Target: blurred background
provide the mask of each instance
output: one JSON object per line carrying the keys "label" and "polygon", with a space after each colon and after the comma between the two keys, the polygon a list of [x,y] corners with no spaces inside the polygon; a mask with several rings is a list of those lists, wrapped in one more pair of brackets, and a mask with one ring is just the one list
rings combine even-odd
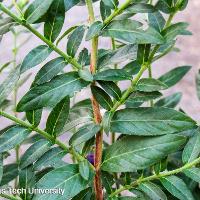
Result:
{"label": "blurred background", "polygon": [[[200,67],[200,22],[197,20],[200,20],[200,0],[190,0],[188,6],[186,10],[178,13],[174,21],[185,21],[190,24],[189,29],[193,34],[193,36],[179,37],[177,42],[177,46],[182,51],[170,53],[167,57],[161,59],[153,65],[153,76],[157,77],[175,67],[185,65],[191,65],[192,69],[182,80],[179,84],[173,87],[166,92],[167,94],[171,94],[175,92],[182,92],[183,96],[181,101],[180,106],[183,110],[195,119],[200,121],[200,102],[198,99],[196,94],[195,77]],[[87,9],[84,7],[80,7],[76,6],[68,12],[66,13],[65,26],[63,29],[63,31],[67,29],[71,26],[78,24],[81,22],[86,23],[88,19],[87,14]],[[4,36],[0,45],[0,66],[5,63],[9,61],[13,60],[13,47],[14,41],[12,33],[9,33]],[[24,33],[17,39],[17,45],[22,44],[29,37],[29,41],[19,50],[17,57],[17,63],[20,63],[28,52],[33,48],[43,43],[33,35],[30,39],[30,34]],[[28,81],[20,90],[18,96],[18,100],[23,96],[30,86],[31,82],[32,81]],[[100,46],[107,47],[111,46],[110,40],[100,40]],[[76,99],[76,102],[90,94],[87,91],[83,91]],[[0,76],[0,82],[2,82],[7,75],[7,71],[5,70]],[[1,119],[0,124],[0,128],[3,128],[7,124],[7,120]],[[95,3],[95,7],[97,18],[99,15],[99,3]],[[32,74],[36,73],[44,63],[39,66],[33,69]],[[65,40],[60,46],[64,51],[66,47]],[[90,43],[84,43],[83,46],[90,48]],[[128,86],[126,82],[122,85],[124,89]],[[49,60],[56,56],[56,54],[52,54]],[[9,4],[12,1],[4,1]],[[42,32],[42,26],[38,29]],[[124,2],[124,0],[121,0],[120,3]],[[44,126],[43,122],[40,126]],[[29,71],[27,74],[31,72]]]}

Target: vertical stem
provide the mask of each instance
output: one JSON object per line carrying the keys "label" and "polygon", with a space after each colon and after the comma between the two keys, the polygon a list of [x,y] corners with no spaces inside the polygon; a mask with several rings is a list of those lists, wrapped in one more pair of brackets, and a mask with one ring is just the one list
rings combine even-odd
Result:
{"label": "vertical stem", "polygon": [[[94,186],[95,190],[96,200],[103,200],[103,193],[101,180],[101,176],[100,167],[102,159],[102,155],[103,137],[103,132],[102,130],[96,135],[96,139],[95,158],[95,162],[94,164],[96,172],[94,182]],[[96,71],[97,60],[98,46],[98,37],[94,37],[92,40],[91,62],[90,66],[90,70],[93,75]],[[92,102],[93,110],[95,121],[98,124],[100,124],[102,120],[102,117],[100,111],[100,107],[98,103],[94,97],[92,97]],[[95,21],[95,17],[92,2],[92,0],[86,0],[86,3],[88,8],[90,24],[94,23]],[[95,83],[96,82],[92,83],[95,84]]]}
{"label": "vertical stem", "polygon": [[[16,61],[17,53],[17,33],[14,32],[16,31],[13,32],[14,40],[13,56],[13,68],[15,69],[17,65],[17,59]],[[14,115],[17,119],[16,105],[17,107],[17,93],[18,91],[17,86],[16,84],[14,91],[13,97],[14,101],[14,105],[13,109]],[[16,146],[15,151],[16,159],[16,163],[19,164],[20,155],[19,151],[20,153],[20,146],[18,146],[20,145]],[[14,184],[15,188],[17,188],[18,182],[18,177],[16,177]]]}
{"label": "vertical stem", "polygon": [[[152,69],[151,64],[148,68],[148,72],[149,78],[152,78],[153,77],[152,73]],[[153,107],[154,105],[154,104],[153,100],[150,100],[150,107]]]}

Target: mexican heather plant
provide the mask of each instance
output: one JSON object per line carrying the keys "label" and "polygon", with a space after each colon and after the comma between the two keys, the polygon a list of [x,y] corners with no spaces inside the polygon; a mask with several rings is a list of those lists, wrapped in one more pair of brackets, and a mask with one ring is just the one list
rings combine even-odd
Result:
{"label": "mexican heather plant", "polygon": [[[13,1],[14,7],[8,7],[1,0],[0,7],[0,35],[4,35],[8,32],[23,26],[28,32],[40,39],[41,44],[30,51],[21,63],[15,67],[4,81],[0,84],[0,117],[13,121],[11,125],[0,131],[0,166],[1,188],[6,188],[15,178],[15,189],[23,189],[27,191],[19,194],[0,193],[2,197],[9,199],[60,200],[72,199],[121,200],[147,199],[158,200],[174,199],[187,200],[200,199],[199,183],[200,179],[200,171],[198,167],[200,163],[200,132],[196,121],[187,116],[182,109],[175,109],[181,98],[181,93],[176,93],[163,98],[162,91],[173,86],[182,79],[191,67],[187,66],[176,67],[160,77],[152,77],[154,62],[171,52],[176,50],[176,40],[178,36],[192,34],[187,30],[188,24],[184,22],[173,22],[174,16],[187,6],[188,0],[128,0],[119,3],[118,0],[103,0],[99,2],[88,0],[36,0],[30,1]],[[52,52],[57,53],[57,57],[47,62],[36,74],[28,92],[16,104],[14,114],[10,113],[5,105],[12,90],[16,90],[16,86],[20,77],[24,76],[28,71],[46,60]],[[64,26],[65,15],[73,6],[85,6],[88,10],[88,22],[71,27],[66,30]],[[3,165],[5,159],[11,150],[25,144],[30,145],[23,155],[18,155],[17,162],[7,165]],[[75,94],[82,90],[91,90],[91,97],[75,103]],[[48,111],[45,130],[39,127],[43,111]],[[112,44],[112,49],[105,49],[100,47],[102,37]],[[120,81],[126,81],[129,85],[127,89],[123,91],[120,87]],[[59,43],[67,41],[66,51],[59,48]],[[91,43],[91,51],[83,47],[84,41]],[[93,7],[94,2],[99,5],[100,17],[96,12]],[[35,24],[40,24],[44,25],[43,33],[38,31]],[[198,95],[200,99],[200,75],[197,79]],[[60,138],[62,134],[71,135],[68,141]],[[29,192],[32,188],[47,192],[33,193]],[[24,113],[23,120],[18,117],[20,112]],[[72,160],[67,159],[63,159],[66,155],[70,155]],[[62,194],[57,191],[63,190]]]}

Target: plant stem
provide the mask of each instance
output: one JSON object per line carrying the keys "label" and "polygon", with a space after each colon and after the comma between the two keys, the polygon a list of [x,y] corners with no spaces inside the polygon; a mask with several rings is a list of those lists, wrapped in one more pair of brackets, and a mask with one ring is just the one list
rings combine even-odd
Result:
{"label": "plant stem", "polygon": [[132,81],[132,84],[131,85],[122,96],[120,100],[121,101],[116,102],[111,110],[111,112],[115,112],[119,106],[123,104],[129,96],[131,93],[135,91],[135,87],[137,83],[143,74],[144,72],[148,67],[149,66],[148,63],[147,63],[143,65],[137,75]]}
{"label": "plant stem", "polygon": [[[100,132],[97,133],[96,138],[96,142],[95,140],[96,145],[95,150],[95,160],[94,164],[96,172],[94,182],[94,186],[95,190],[96,200],[103,200],[103,193],[101,179],[101,173],[100,168],[102,159],[103,143],[103,132],[101,129]],[[90,66],[90,70],[92,74],[96,73],[98,48],[98,37],[94,37],[92,40],[91,60]],[[102,118],[100,111],[100,107],[93,95],[92,100],[93,111],[96,124],[101,124]],[[92,0],[86,0],[87,7],[88,9],[90,24],[93,24],[95,21],[94,9],[93,8]],[[95,85],[95,82],[92,84]]]}
{"label": "plant stem", "polygon": [[74,58],[73,58],[59,49],[59,48],[50,41],[47,39],[40,33],[30,25],[26,23],[26,21],[21,19],[14,14],[7,8],[1,3],[0,4],[0,10],[1,10],[8,15],[15,21],[25,27],[36,36],[39,38],[45,43],[52,49],[61,56],[66,59],[66,61],[73,65],[75,68],[80,69],[83,67],[77,62],[78,61]]}
{"label": "plant stem", "polygon": [[109,196],[112,197],[113,197],[121,193],[122,191],[129,190],[132,188],[133,188],[144,182],[151,181],[162,178],[172,175],[174,175],[182,172],[187,169],[189,169],[195,166],[200,163],[200,157],[198,158],[192,162],[188,163],[181,167],[177,169],[170,171],[163,172],[157,175],[157,174],[152,175],[152,176],[141,178],[133,182],[129,185],[124,186],[117,190]]}
{"label": "plant stem", "polygon": [[[15,31],[13,32],[14,40],[13,56],[13,69],[15,69],[17,64],[17,59],[16,61],[17,55],[17,33],[16,35]],[[18,93],[17,85],[15,85],[13,99],[14,97],[14,104],[13,111],[16,118],[17,118],[16,105],[17,107],[17,91]],[[19,154],[20,148],[19,144],[15,149],[16,159],[16,163],[19,164],[20,154],[19,156],[20,152]],[[14,183],[15,188],[17,188],[18,182],[18,176],[17,176]]]}
{"label": "plant stem", "polygon": [[[149,78],[150,78],[154,77],[152,75],[152,69],[151,64],[148,68],[148,72]],[[150,100],[150,107],[153,107],[154,105],[154,104],[153,100]]]}
{"label": "plant stem", "polygon": [[127,0],[127,1],[114,11],[109,17],[104,20],[104,27],[108,25],[114,18],[123,12],[123,10],[125,10],[132,2],[133,4],[133,0]]}
{"label": "plant stem", "polygon": [[[1,110],[0,111],[0,116],[2,116],[16,123],[17,124],[18,124],[32,131],[34,131],[38,133],[45,138],[53,143],[53,144],[57,144],[59,147],[73,155],[74,155],[74,150],[72,148],[68,147],[63,143],[57,139],[56,139],[43,130],[37,127],[35,127],[32,125],[20,119]],[[75,154],[77,160],[84,159],[86,159],[82,157],[82,156],[77,153],[76,156]]]}

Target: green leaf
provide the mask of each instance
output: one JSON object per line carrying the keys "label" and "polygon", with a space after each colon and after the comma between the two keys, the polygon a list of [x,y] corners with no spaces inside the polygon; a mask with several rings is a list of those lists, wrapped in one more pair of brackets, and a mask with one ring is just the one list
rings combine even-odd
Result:
{"label": "green leaf", "polygon": [[76,146],[81,144],[82,143],[87,141],[97,134],[100,130],[102,128],[98,125],[94,124],[89,124],[88,126],[88,124],[84,126],[79,129],[78,132],[77,132],[70,138],[69,143],[71,145]]}
{"label": "green leaf", "polygon": [[112,118],[114,114],[113,112],[106,112],[103,117],[102,123],[103,127],[104,130],[106,134],[108,134],[110,130],[110,123]]}
{"label": "green leaf", "polygon": [[137,92],[133,92],[126,101],[126,107],[130,108],[133,107],[131,108],[137,107],[141,105],[145,102],[151,100],[153,100],[162,96],[162,94],[161,93],[157,91],[153,92],[145,92],[135,91]]}
{"label": "green leaf", "polygon": [[144,182],[146,183],[142,183],[139,185],[139,189],[140,189],[150,197],[151,199],[156,200],[167,200],[167,196],[165,194],[160,188],[160,187],[155,184],[154,184],[150,182]]}
{"label": "green leaf", "polygon": [[175,9],[173,5],[172,0],[159,0],[156,5],[156,7],[159,11],[160,10],[165,13],[168,14],[175,12]]}
{"label": "green leaf", "polygon": [[41,0],[36,0],[32,2],[26,10],[24,16],[27,22],[31,24],[35,22],[43,16],[47,11],[51,5],[53,1],[54,0],[43,0],[41,3]]}
{"label": "green leaf", "polygon": [[182,67],[178,67],[173,69],[160,77],[159,80],[165,84],[169,87],[172,87],[173,86],[181,80],[191,68],[190,66],[180,66]]}
{"label": "green leaf", "polygon": [[164,90],[168,88],[168,86],[164,83],[158,80],[151,78],[143,78],[139,80],[136,86],[136,89],[143,92],[152,92],[162,90]]}
{"label": "green leaf", "polygon": [[62,167],[61,167],[50,172],[43,176],[39,181],[36,186],[36,188],[43,189],[61,189],[64,191],[64,195],[62,196],[59,194],[51,195],[53,194],[36,194],[33,200],[39,200],[44,199],[53,200],[57,199],[64,200],[69,200],[83,190],[87,188],[88,181],[84,180],[81,176],[79,172],[79,168],[77,164],[72,164]]}
{"label": "green leaf", "polygon": [[148,16],[149,21],[149,25],[155,29],[159,32],[161,32],[163,29],[166,23],[165,19],[160,12],[156,11],[158,12],[149,13]]}
{"label": "green leaf", "polygon": [[63,160],[62,162],[63,157],[68,153],[59,147],[55,147],[49,150],[41,157],[34,163],[33,168],[34,170],[39,171],[46,169],[44,168],[52,167],[57,168],[62,166],[66,164]]}
{"label": "green leaf", "polygon": [[52,144],[49,141],[45,140],[41,139],[43,140],[40,140],[35,143],[29,147],[21,158],[20,163],[20,169],[26,168],[28,166],[40,158],[43,154],[49,150]]}
{"label": "green leaf", "polygon": [[48,12],[48,14],[44,26],[44,36],[49,40],[53,42],[54,42],[59,35],[62,29],[64,23],[65,17],[65,11],[64,4],[64,0],[56,0],[55,2],[54,0]]}
{"label": "green leaf", "polygon": [[200,101],[200,69],[196,77],[196,84],[197,96]]}
{"label": "green leaf", "polygon": [[35,127],[37,127],[40,123],[42,116],[42,109],[37,109],[39,110],[33,110],[26,112],[26,117],[30,124],[31,124]]}
{"label": "green leaf", "polygon": [[107,81],[115,81],[130,80],[132,79],[132,76],[128,74],[125,70],[121,69],[107,69],[109,70],[100,71],[102,72],[97,72],[94,76],[94,80]]}
{"label": "green leaf", "polygon": [[194,168],[184,170],[184,172],[183,170],[184,174],[196,182],[200,183],[200,169],[198,168],[192,167]]}
{"label": "green leaf", "polygon": [[181,99],[182,95],[182,93],[175,93],[171,95],[161,99],[157,101],[154,105],[154,106],[158,107],[162,107],[175,108],[177,106]]}
{"label": "green leaf", "polygon": [[141,67],[141,66],[137,60],[133,60],[135,61],[132,61],[124,66],[123,68],[128,74],[133,75],[137,74],[139,71]]}
{"label": "green leaf", "polygon": [[78,27],[73,31],[69,37],[67,45],[67,51],[68,55],[72,56],[73,57],[75,56],[83,39],[85,31],[85,26],[80,26]]}
{"label": "green leaf", "polygon": [[6,18],[4,18],[0,19],[0,36],[5,34],[10,31],[10,30],[14,24],[14,22],[12,18],[8,17]]}
{"label": "green leaf", "polygon": [[101,31],[101,30],[103,27],[103,25],[101,21],[97,21],[95,22],[90,26],[88,31],[86,35],[86,41],[88,41],[92,39],[94,37],[99,35]]}
{"label": "green leaf", "polygon": [[113,107],[113,103],[111,98],[110,97],[105,91],[100,88],[96,86],[91,86],[91,90],[93,95],[98,102],[104,109],[109,110]]}
{"label": "green leaf", "polygon": [[117,8],[118,4],[119,6],[119,1],[117,0],[102,0],[102,2],[103,2],[105,6],[110,7],[108,8],[113,9]]}
{"label": "green leaf", "polygon": [[113,192],[113,188],[112,187],[115,182],[114,179],[113,175],[110,174],[110,173],[103,171],[102,172],[102,176],[101,177],[103,186],[105,187],[107,193],[110,194]]}
{"label": "green leaf", "polygon": [[137,55],[137,46],[132,44],[128,45],[126,45],[114,51],[104,51],[103,55],[99,58],[98,63],[98,68],[106,67],[110,65],[118,64],[122,62],[126,61],[130,59],[136,59]]}
{"label": "green leaf", "polygon": [[122,95],[120,88],[115,83],[111,81],[98,81],[98,82],[103,89],[111,96],[117,100],[121,100],[120,99]]}
{"label": "green leaf", "polygon": [[102,170],[112,172],[132,172],[138,170],[147,168],[156,163],[165,157],[169,154],[179,149],[181,145],[183,145],[186,141],[184,137],[176,135],[164,135],[166,136],[151,137],[147,137],[127,136],[116,142],[105,150],[105,155],[101,166]]}
{"label": "green leaf", "polygon": [[172,109],[166,108],[147,108],[143,107],[145,108],[132,108],[120,110],[115,113],[111,121],[111,131],[113,132],[117,132],[130,135],[144,135],[148,136],[153,135],[159,135],[170,134],[187,130],[192,129],[196,127],[196,122],[194,121],[189,117],[184,114],[184,113],[176,111]]}
{"label": "green leaf", "polygon": [[103,21],[108,17],[111,15],[111,9],[107,6],[104,4],[103,0],[101,0],[100,3],[100,9],[101,17]]}
{"label": "green leaf", "polygon": [[2,104],[6,99],[9,95],[14,89],[20,77],[20,66],[17,66],[16,68],[12,70],[8,76],[0,85],[0,104]]}
{"label": "green leaf", "polygon": [[3,176],[3,154],[0,154],[0,184]]}
{"label": "green leaf", "polygon": [[86,99],[84,100],[79,102],[74,105],[70,110],[69,119],[65,126],[63,130],[63,133],[67,132],[71,130],[72,130],[78,126],[78,127],[82,126],[86,124],[91,124],[93,121],[93,115],[92,104],[90,99]]}
{"label": "green leaf", "polygon": [[91,200],[92,194],[92,190],[90,187],[82,191],[78,194],[71,199],[73,200]]}
{"label": "green leaf", "polygon": [[187,30],[186,30],[189,25],[188,23],[180,22],[175,24],[174,24],[165,29],[162,33],[162,34],[167,42],[174,40],[177,36],[182,35],[191,35],[191,32]]}
{"label": "green leaf", "polygon": [[89,64],[90,60],[90,58],[89,54],[88,49],[84,48],[80,53],[78,57],[78,64],[79,62],[81,66],[85,66]]}
{"label": "green leaf", "polygon": [[60,72],[62,71],[62,70],[67,64],[64,58],[60,57],[56,58],[45,64],[39,71],[36,76],[34,82],[34,86],[35,84],[39,85],[44,83],[50,80],[54,77]]}
{"label": "green leaf", "polygon": [[5,131],[0,137],[0,153],[13,149],[13,148],[22,143],[31,132],[31,131],[23,127],[17,125],[15,126],[14,126]]}
{"label": "green leaf", "polygon": [[69,115],[70,103],[70,98],[67,96],[58,103],[53,109],[49,115],[47,120],[46,127],[46,132],[47,132],[55,138],[61,133],[67,120]]}
{"label": "green leaf", "polygon": [[80,2],[80,0],[64,0],[65,10],[66,11],[68,11],[69,10]]}
{"label": "green leaf", "polygon": [[30,51],[26,56],[23,61],[21,67],[21,73],[23,73],[28,70],[36,66],[42,62],[50,55],[52,51],[48,46],[44,45],[39,45],[41,46],[38,46]]}
{"label": "green leaf", "polygon": [[28,191],[34,188],[35,182],[35,175],[31,164],[31,166],[28,167],[24,169],[20,170],[19,175],[19,188],[24,189],[26,189],[26,192],[21,193],[20,197],[21,196],[24,199],[32,199],[30,198],[34,195],[32,193],[31,195]]}
{"label": "green leaf", "polygon": [[164,43],[164,39],[160,34],[159,32],[158,32],[154,29],[150,27],[146,30],[142,30],[141,27],[141,23],[128,19],[124,20],[115,20],[102,31],[102,35],[108,37],[112,37],[129,43],[134,44],[160,44]]}
{"label": "green leaf", "polygon": [[87,160],[84,160],[80,162],[79,165],[79,171],[81,176],[86,180],[88,180],[90,175],[90,166]]}
{"label": "green leaf", "polygon": [[86,68],[84,69],[82,69],[78,71],[79,75],[83,80],[91,82],[93,81],[93,76],[90,71]]}
{"label": "green leaf", "polygon": [[178,4],[180,5],[178,7],[180,11],[184,10],[187,6],[189,1],[187,0],[182,0],[182,2]]}
{"label": "green leaf", "polygon": [[131,13],[152,13],[156,11],[155,7],[149,4],[141,3],[134,3],[130,5],[127,9],[128,12]]}
{"label": "green leaf", "polygon": [[197,157],[198,159],[198,157],[200,153],[200,132],[199,127],[195,132],[193,136],[190,138],[188,142],[184,148],[182,156],[182,159],[184,163],[188,163],[194,161]]}
{"label": "green leaf", "polygon": [[6,185],[8,183],[13,180],[17,177],[19,172],[18,167],[18,165],[16,164],[7,164],[9,165],[4,165],[3,170],[3,175],[2,180],[0,184],[0,186]]}
{"label": "green leaf", "polygon": [[190,200],[194,200],[194,199],[191,192],[190,191],[185,183],[179,178],[175,176],[171,176],[163,178],[160,179],[163,186],[174,196],[181,200],[186,200],[186,199]]}
{"label": "green leaf", "polygon": [[25,111],[42,108],[45,107],[53,107],[58,103],[65,97],[69,95],[72,96],[76,92],[87,86],[89,82],[84,81],[80,79],[77,72],[71,72],[57,76],[49,82],[43,84],[38,86],[33,87],[21,100],[18,104],[17,106],[17,110],[21,112],[21,111]]}

